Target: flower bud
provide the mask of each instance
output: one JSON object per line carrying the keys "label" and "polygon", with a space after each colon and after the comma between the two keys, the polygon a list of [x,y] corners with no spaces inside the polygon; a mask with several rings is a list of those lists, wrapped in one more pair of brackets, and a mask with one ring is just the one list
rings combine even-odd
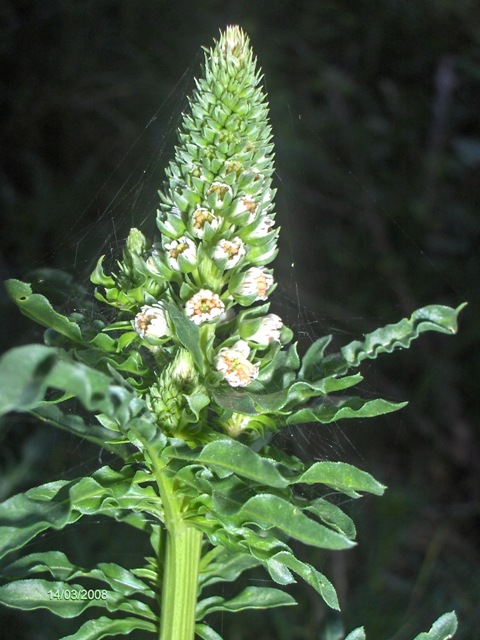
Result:
{"label": "flower bud", "polygon": [[254,440],[260,435],[262,435],[267,431],[275,431],[275,421],[267,415],[251,416],[233,412],[229,419],[220,424],[223,429],[230,437],[237,439],[241,437]]}
{"label": "flower bud", "polygon": [[231,269],[239,263],[246,254],[245,246],[243,242],[240,238],[236,237],[232,241],[224,239],[220,240],[213,253],[213,259],[220,268]]}
{"label": "flower bud", "polygon": [[273,276],[262,267],[252,267],[241,275],[240,281],[234,279],[234,286],[232,292],[233,297],[242,305],[247,306],[258,300],[266,300],[274,282]]}
{"label": "flower bud", "polygon": [[140,256],[145,252],[147,246],[147,242],[145,237],[143,233],[139,230],[135,228],[131,228],[126,242],[126,249],[128,253],[133,254]]}
{"label": "flower bud", "polygon": [[179,349],[173,361],[169,367],[169,374],[173,382],[182,390],[189,390],[198,382],[198,374],[196,370],[192,354],[187,349]]}
{"label": "flower bud", "polygon": [[172,335],[168,321],[168,314],[163,304],[160,302],[152,306],[147,305],[142,307],[140,312],[136,316],[134,322],[135,331],[143,338],[152,338],[161,339]]}
{"label": "flower bud", "polygon": [[249,342],[253,342],[261,346],[267,346],[274,341],[280,342],[280,331],[283,327],[283,323],[280,317],[275,314],[267,314],[262,320],[260,325],[255,333],[247,338]]}
{"label": "flower bud", "polygon": [[248,360],[250,349],[245,341],[239,340],[230,348],[227,347],[221,348],[215,360],[215,366],[224,376],[227,382],[233,387],[243,387],[247,386],[258,376],[259,368],[259,364],[254,364]]}
{"label": "flower bud", "polygon": [[205,226],[208,225],[213,229],[217,229],[220,224],[219,218],[210,210],[203,207],[197,207],[191,217],[191,234],[198,238],[203,238],[205,234]]}
{"label": "flower bud", "polygon": [[169,266],[175,271],[181,271],[185,273],[191,271],[196,267],[197,257],[197,251],[195,243],[190,238],[183,236],[177,240],[173,240],[172,242],[165,244],[166,255]]}

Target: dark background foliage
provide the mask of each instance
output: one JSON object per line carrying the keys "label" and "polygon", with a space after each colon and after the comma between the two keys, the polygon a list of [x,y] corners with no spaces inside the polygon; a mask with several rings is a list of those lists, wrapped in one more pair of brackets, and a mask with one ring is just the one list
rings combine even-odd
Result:
{"label": "dark background foliage", "polygon": [[[344,612],[341,618],[327,613],[312,592],[297,587],[300,607],[270,614],[250,613],[213,621],[229,640],[268,639],[339,639],[336,629],[365,625],[370,640],[406,640],[427,627],[443,611],[456,608],[462,624],[458,640],[480,638],[480,605],[478,379],[478,281],[480,130],[480,8],[475,0],[255,1],[166,2],[162,0],[6,0],[1,4],[1,217],[0,276],[21,278],[34,268],[62,268],[85,283],[99,253],[118,250],[132,224],[150,232],[163,170],[173,151],[175,127],[203,58],[199,52],[226,24],[239,23],[249,34],[265,74],[277,151],[278,220],[282,227],[281,253],[276,263],[276,308],[299,332],[301,347],[325,333],[334,332],[336,345],[408,314],[423,304],[468,302],[457,337],[425,336],[407,353],[398,353],[366,367],[365,392],[411,403],[403,412],[363,424],[358,421],[326,429],[310,425],[284,435],[284,444],[304,456],[344,458],[371,472],[390,487],[383,499],[369,498],[349,506],[358,527],[358,549],[315,558],[337,585]],[[66,472],[72,475],[97,462],[95,451],[15,415],[0,425],[2,472],[0,490],[1,498]],[[122,551],[124,531],[98,523],[69,533],[67,548],[84,565]],[[61,626],[41,611],[28,616],[1,610],[0,625],[9,637],[44,640],[61,635]],[[41,333],[21,317],[1,292],[1,348],[41,339]]]}

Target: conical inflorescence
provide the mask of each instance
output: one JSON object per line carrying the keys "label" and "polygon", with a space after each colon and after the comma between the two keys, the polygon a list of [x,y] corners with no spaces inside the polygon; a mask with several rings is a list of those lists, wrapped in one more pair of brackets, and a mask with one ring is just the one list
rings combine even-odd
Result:
{"label": "conical inflorescence", "polygon": [[[97,293],[100,298],[134,317],[131,323],[139,341],[153,352],[158,366],[173,368],[173,361],[188,360],[194,384],[188,385],[189,392],[179,388],[175,378],[159,370],[145,394],[151,408],[164,426],[168,414],[169,433],[177,433],[190,425],[198,430],[202,410],[210,404],[221,424],[231,435],[238,435],[251,420],[215,405],[211,389],[249,387],[292,335],[277,315],[268,313],[268,304],[253,306],[258,301],[266,301],[275,286],[272,271],[266,267],[276,257],[278,230],[274,222],[272,178],[274,169],[272,137],[266,97],[261,85],[261,76],[245,33],[237,25],[226,28],[211,50],[206,50],[203,77],[199,80],[181,124],[175,154],[166,171],[167,180],[160,194],[161,202],[156,218],[161,240],[150,246],[138,229],[131,229],[118,275],[105,276],[100,261],[92,280],[105,288],[105,295]],[[161,400],[169,396],[168,409]]]}

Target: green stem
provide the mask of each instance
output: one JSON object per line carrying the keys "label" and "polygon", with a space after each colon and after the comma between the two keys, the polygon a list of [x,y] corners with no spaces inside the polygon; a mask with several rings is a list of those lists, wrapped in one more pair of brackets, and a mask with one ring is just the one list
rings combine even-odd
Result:
{"label": "green stem", "polygon": [[197,601],[198,583],[198,571],[201,553],[202,533],[193,528],[184,525],[175,527],[167,532],[166,549],[166,557],[162,587],[161,622],[159,640],[193,640],[195,631],[195,610]]}
{"label": "green stem", "polygon": [[198,591],[198,577],[201,555],[202,533],[196,529],[187,525],[182,516],[181,501],[175,494],[174,487],[174,479],[170,476],[168,468],[162,466],[160,462],[152,458],[155,477],[164,509],[166,534],[165,561],[163,567],[159,640],[193,640],[195,632],[195,613]]}

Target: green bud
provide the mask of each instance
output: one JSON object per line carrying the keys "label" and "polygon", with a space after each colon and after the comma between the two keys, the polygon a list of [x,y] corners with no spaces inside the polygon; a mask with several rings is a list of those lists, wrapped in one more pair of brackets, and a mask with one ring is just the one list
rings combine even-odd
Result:
{"label": "green bud", "polygon": [[147,242],[145,237],[141,231],[135,228],[131,228],[126,242],[126,252],[131,255],[142,256],[146,250],[147,246]]}
{"label": "green bud", "polygon": [[191,354],[187,349],[179,348],[172,362],[163,369],[156,381],[150,388],[146,396],[146,402],[151,412],[156,416],[159,427],[168,434],[178,436],[184,433],[199,429],[203,423],[199,418],[199,412],[208,405],[209,399],[205,389],[201,383]]}

